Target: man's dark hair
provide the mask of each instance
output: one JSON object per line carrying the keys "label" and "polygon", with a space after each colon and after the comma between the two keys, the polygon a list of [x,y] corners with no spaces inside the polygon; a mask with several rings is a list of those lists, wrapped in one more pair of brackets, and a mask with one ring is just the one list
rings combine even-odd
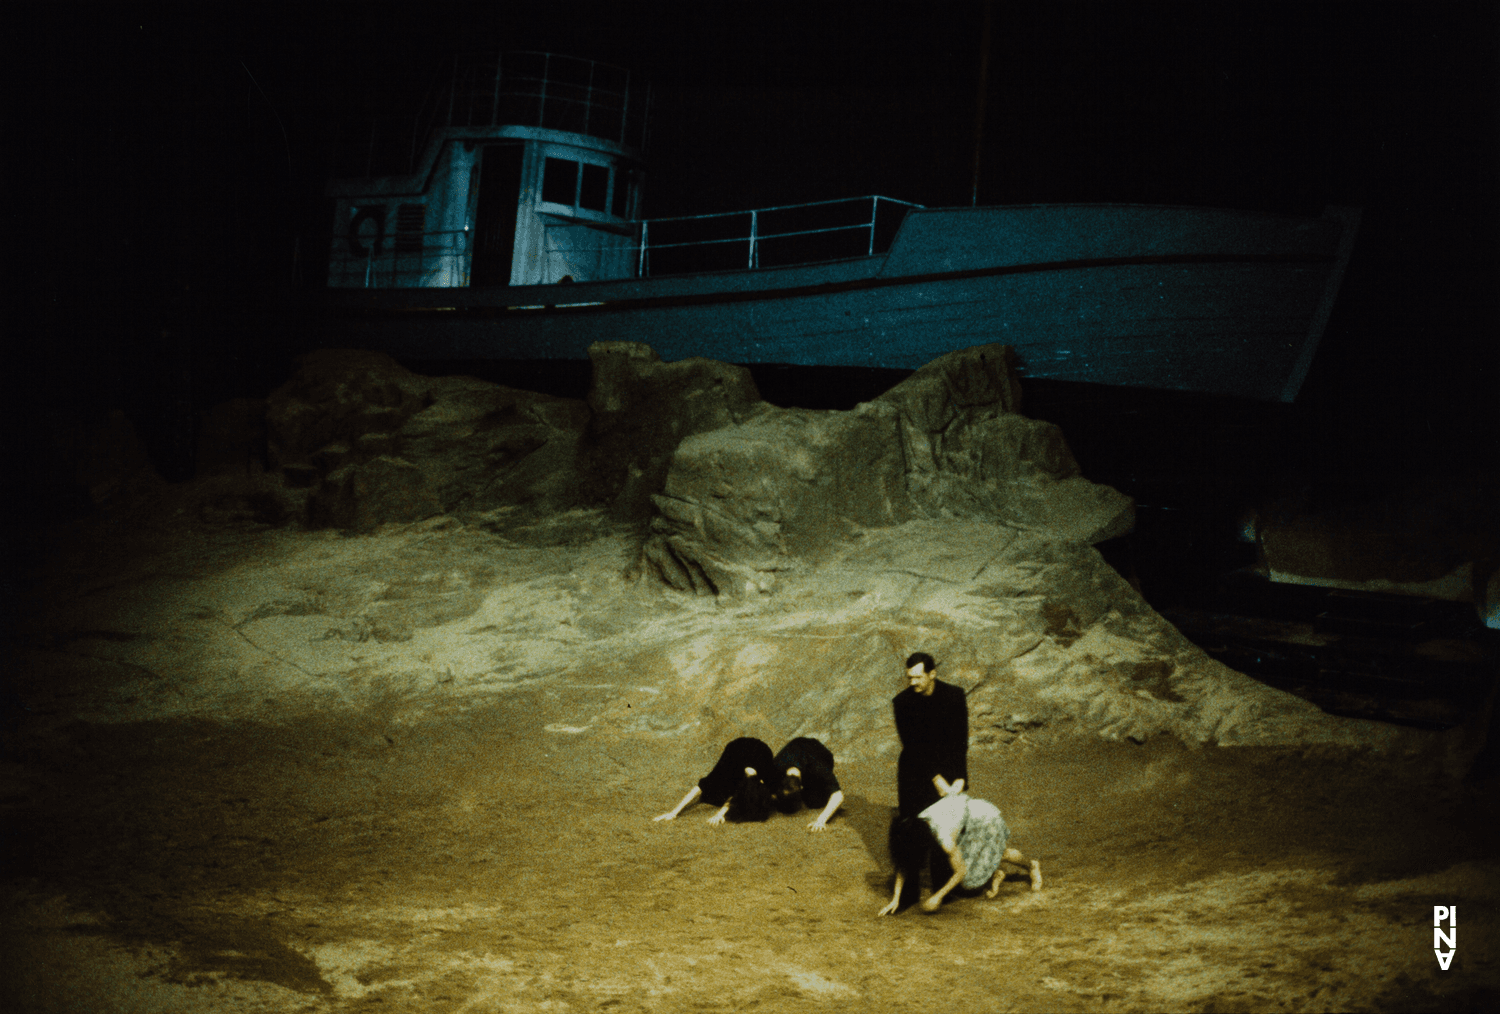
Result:
{"label": "man's dark hair", "polygon": [[916,652],[909,656],[904,666],[908,670],[919,662],[923,663],[927,672],[931,672],[937,667],[937,663],[931,655],[924,652]]}
{"label": "man's dark hair", "polygon": [[731,797],[726,819],[732,822],[763,822],[770,817],[772,810],[772,801],[771,790],[758,775],[743,777]]}
{"label": "man's dark hair", "polygon": [[797,775],[787,773],[782,776],[780,784],[773,794],[772,799],[775,808],[785,814],[793,814],[803,807],[803,785],[801,777]]}

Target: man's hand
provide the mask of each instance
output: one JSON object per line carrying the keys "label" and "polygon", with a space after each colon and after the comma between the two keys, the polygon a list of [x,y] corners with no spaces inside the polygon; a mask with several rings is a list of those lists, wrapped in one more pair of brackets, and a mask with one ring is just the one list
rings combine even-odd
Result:
{"label": "man's hand", "polygon": [[933,776],[932,782],[941,797],[963,793],[965,781],[962,777],[950,784],[941,774]]}
{"label": "man's hand", "polygon": [[722,810],[707,820],[707,824],[714,826],[720,825],[724,823],[726,819],[726,811]]}
{"label": "man's hand", "polygon": [[823,832],[826,828],[826,824],[821,820],[816,820],[808,825],[808,832]]}
{"label": "man's hand", "polygon": [[662,814],[653,818],[654,822],[674,820],[678,814],[675,811]]}

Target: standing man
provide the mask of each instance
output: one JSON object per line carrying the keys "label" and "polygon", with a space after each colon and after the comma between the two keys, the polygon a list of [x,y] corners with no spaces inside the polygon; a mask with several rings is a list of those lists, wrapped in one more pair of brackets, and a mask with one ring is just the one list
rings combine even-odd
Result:
{"label": "standing man", "polygon": [[[961,688],[935,679],[936,662],[929,654],[918,652],[906,659],[908,686],[892,699],[895,725],[903,747],[898,762],[898,818],[913,818],[948,794],[965,792],[967,782],[967,751],[969,735],[966,695]],[[934,890],[951,878],[953,872],[945,855],[939,850],[932,851],[931,874]],[[920,893],[919,883],[910,887]]]}

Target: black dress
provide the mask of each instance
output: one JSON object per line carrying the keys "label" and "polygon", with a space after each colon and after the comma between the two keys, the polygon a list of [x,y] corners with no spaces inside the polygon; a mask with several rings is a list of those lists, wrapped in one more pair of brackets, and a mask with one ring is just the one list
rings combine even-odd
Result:
{"label": "black dress", "polygon": [[753,767],[762,781],[772,776],[775,763],[773,753],[765,742],[751,737],[742,737],[731,741],[725,748],[713,770],[698,782],[704,802],[714,806],[721,806],[730,798],[744,777],[744,768]]}
{"label": "black dress", "polygon": [[803,788],[803,804],[816,810],[824,807],[833,793],[841,788],[834,771],[834,759],[830,750],[816,738],[798,737],[787,743],[776,755],[774,761],[778,774],[791,767],[799,767]]}

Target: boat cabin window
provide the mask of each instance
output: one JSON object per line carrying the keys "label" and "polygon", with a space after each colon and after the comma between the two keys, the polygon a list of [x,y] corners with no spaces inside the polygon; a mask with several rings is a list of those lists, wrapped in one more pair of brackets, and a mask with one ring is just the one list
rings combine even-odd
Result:
{"label": "boat cabin window", "polygon": [[546,202],[573,206],[575,202],[579,164],[572,160],[547,157],[545,161],[542,191],[542,199]]}
{"label": "boat cabin window", "polygon": [[635,180],[635,173],[630,171],[616,171],[614,182],[611,213],[617,218],[628,218],[630,210],[629,196]]}
{"label": "boat cabin window", "polygon": [[634,174],[614,171],[609,166],[548,156],[544,161],[541,198],[543,202],[626,218],[630,209],[631,184],[626,181]]}
{"label": "boat cabin window", "polygon": [[610,172],[607,166],[584,163],[582,167],[582,176],[580,185],[578,205],[583,208],[602,213],[607,211],[608,188]]}

